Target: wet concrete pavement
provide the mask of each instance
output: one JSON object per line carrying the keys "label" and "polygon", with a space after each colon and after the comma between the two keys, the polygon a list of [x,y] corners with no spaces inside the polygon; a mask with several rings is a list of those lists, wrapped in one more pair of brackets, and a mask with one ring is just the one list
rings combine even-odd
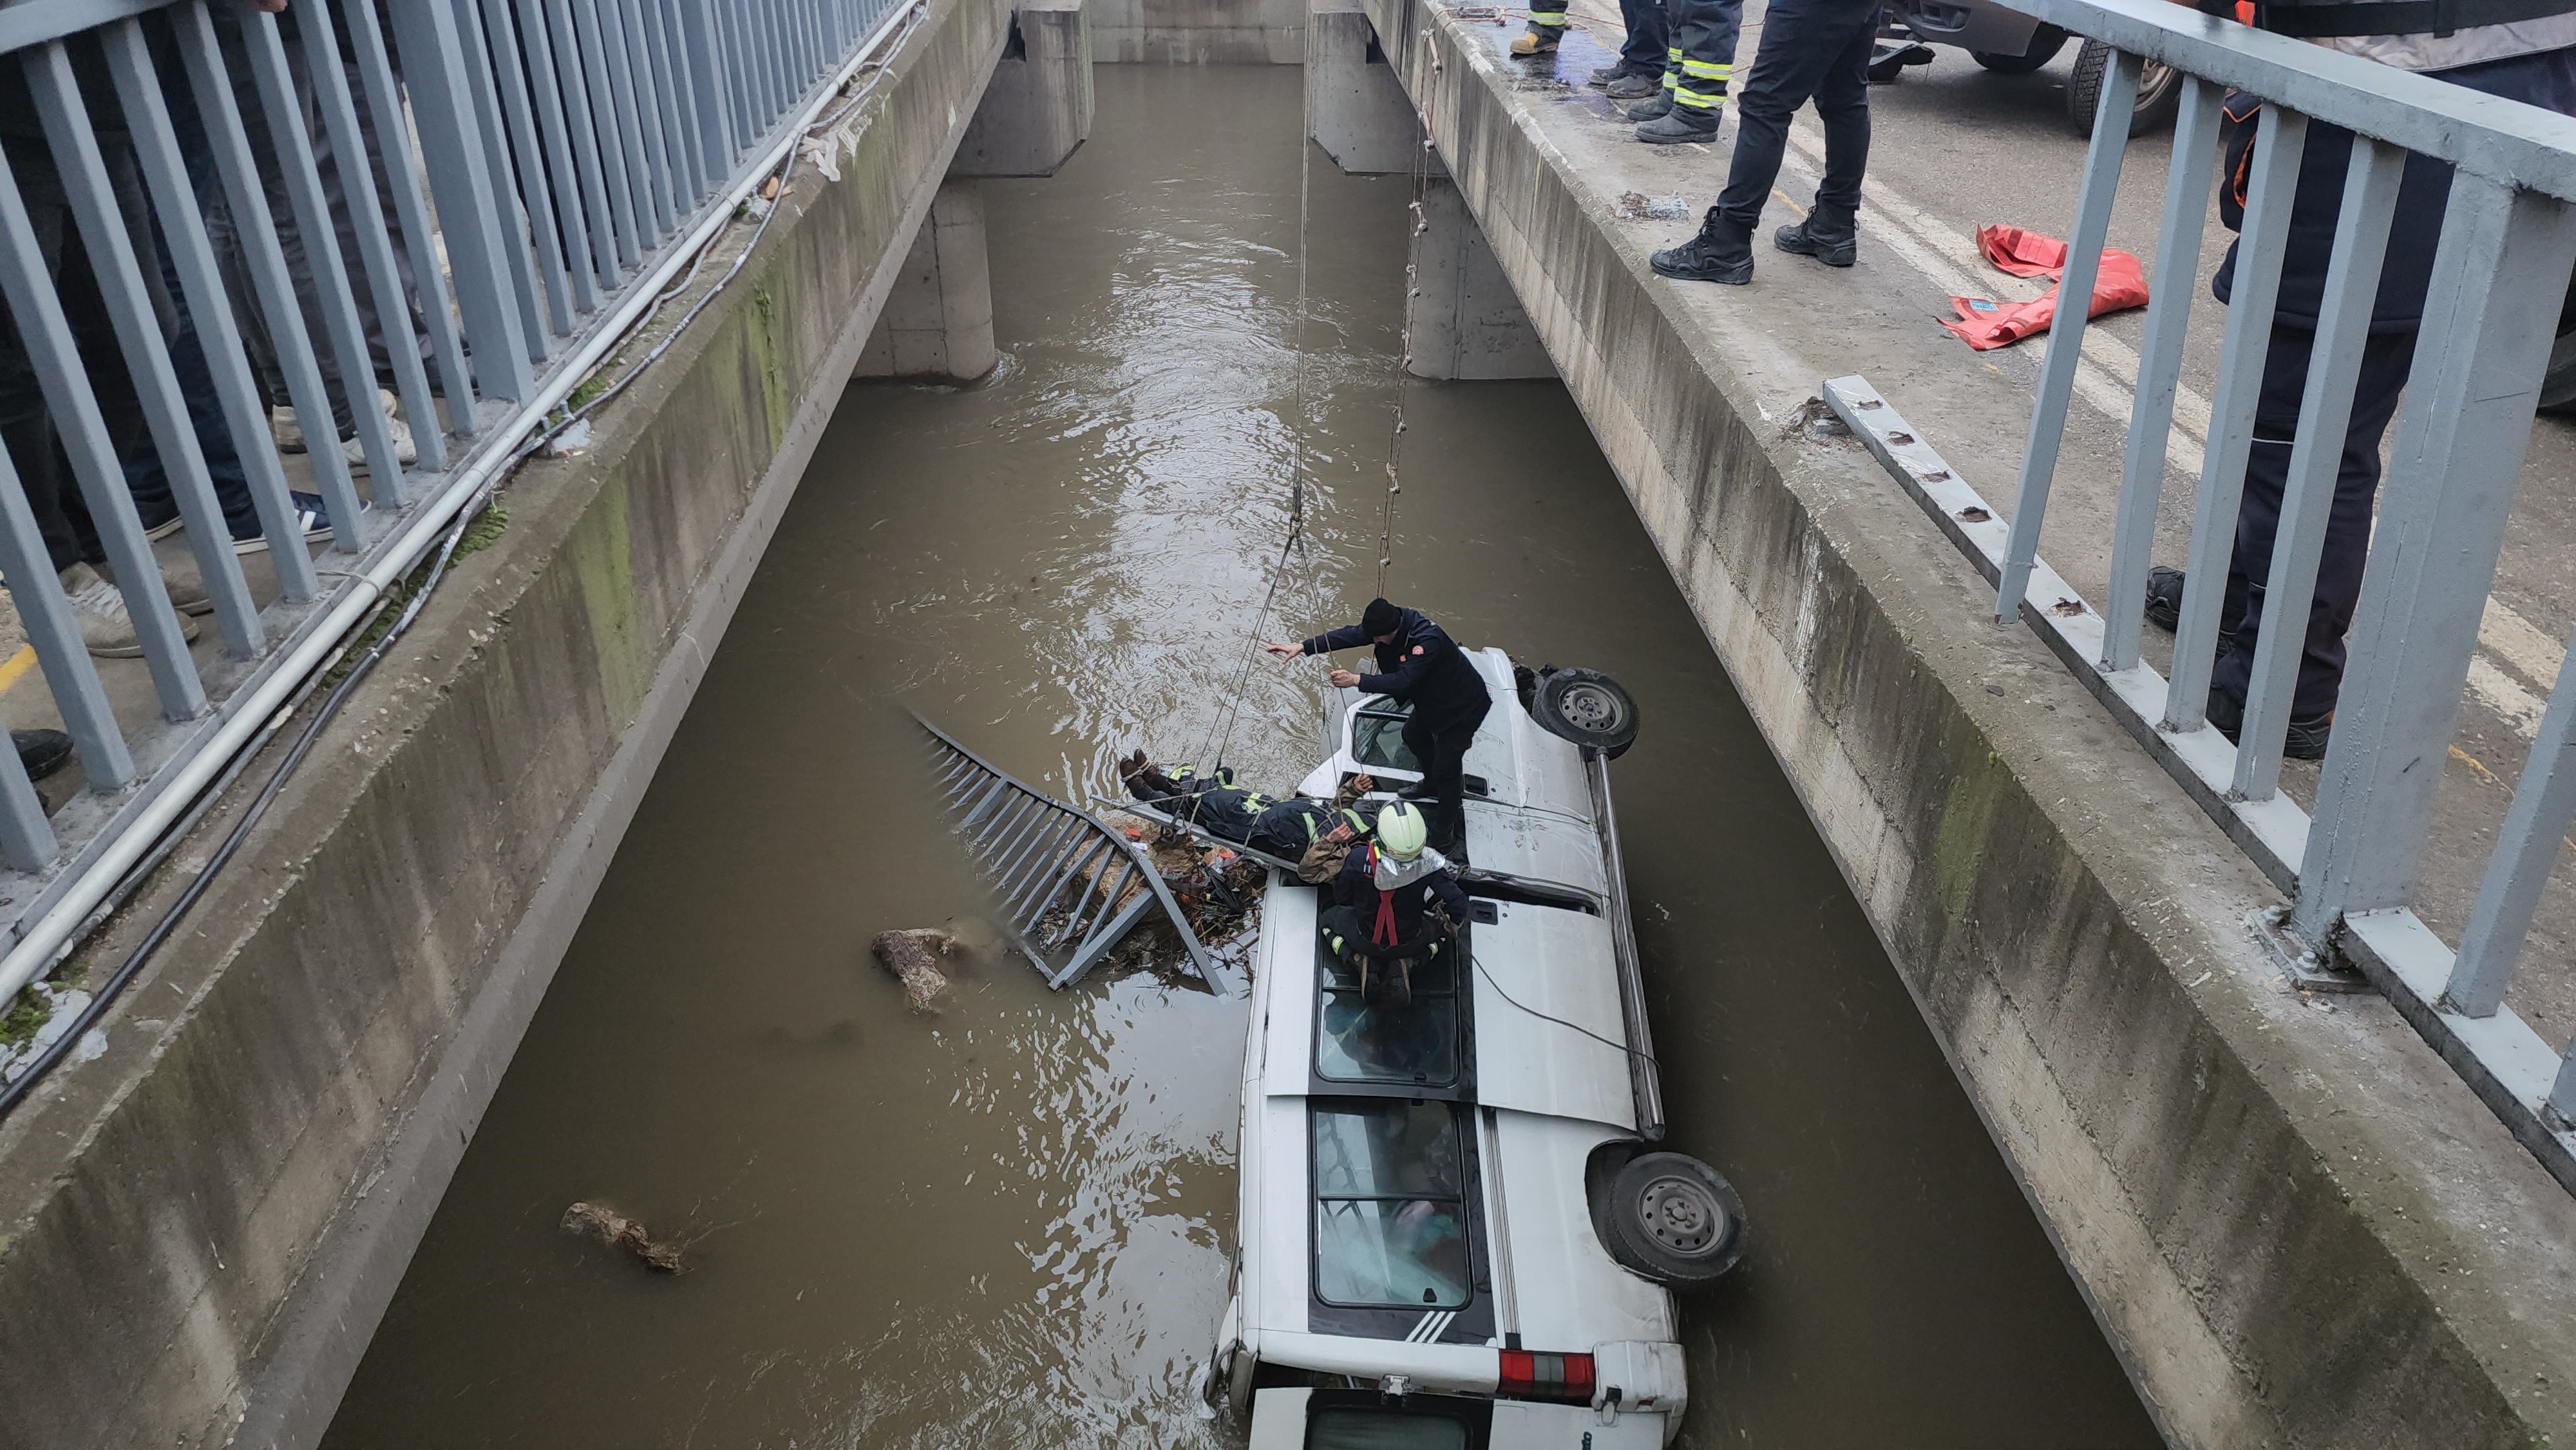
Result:
{"label": "wet concrete pavement", "polygon": [[[1107,794],[1112,749],[1141,745],[1171,760],[1198,752],[1255,628],[1298,459],[1312,477],[1310,545],[1284,574],[1272,636],[1344,621],[1375,591],[1389,398],[1397,384],[1406,182],[1343,178],[1316,152],[1304,235],[1307,365],[1299,369],[1299,72],[1101,67],[1095,136],[1056,179],[986,184],[1002,371],[979,387],[852,389],[342,1408],[332,1446],[1160,1446],[1239,1443],[1195,1414],[1186,1390],[1226,1294],[1241,1005],[1144,972],[1050,996],[1026,966],[991,951],[970,878],[933,823],[909,702],[1023,777],[1069,794]],[[1646,728],[1615,774],[1675,1146],[1717,1163],[1743,1190],[1756,1233],[1748,1268],[1686,1309],[1694,1446],[2149,1446],[2156,1433],[1559,385],[1412,383],[1388,590],[1477,644],[1614,673],[1639,695]],[[1228,756],[1250,780],[1290,782],[1311,763],[1320,671],[1255,665]],[[865,950],[876,931],[945,923],[981,944],[940,1016],[916,1018]],[[554,1228],[575,1198],[607,1202],[688,1243],[693,1271],[660,1279]]]}

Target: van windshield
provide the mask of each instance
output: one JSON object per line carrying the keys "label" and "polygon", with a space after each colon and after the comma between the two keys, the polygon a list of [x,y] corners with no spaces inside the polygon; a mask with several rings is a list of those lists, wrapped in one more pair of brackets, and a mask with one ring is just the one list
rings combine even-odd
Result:
{"label": "van windshield", "polygon": [[1464,1160],[1456,1112],[1448,1102],[1388,1099],[1316,1104],[1312,1109],[1316,1198],[1316,1293],[1322,1301],[1340,1306],[1463,1308],[1470,1300]]}
{"label": "van windshield", "polygon": [[1363,766],[1420,773],[1421,764],[1403,741],[1402,733],[1410,710],[1388,701],[1380,701],[1357,713],[1353,721],[1352,757]]}
{"label": "van windshield", "polygon": [[1318,1409],[1311,1417],[1306,1443],[1307,1450],[1464,1450],[1469,1442],[1467,1425],[1457,1419],[1433,1415],[1417,1415],[1358,1408]]}

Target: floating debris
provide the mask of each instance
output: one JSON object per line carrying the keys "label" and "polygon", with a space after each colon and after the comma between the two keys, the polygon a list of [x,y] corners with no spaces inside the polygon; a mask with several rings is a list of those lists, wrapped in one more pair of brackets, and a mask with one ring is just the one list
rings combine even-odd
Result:
{"label": "floating debris", "polygon": [[559,1224],[563,1232],[593,1238],[610,1247],[626,1251],[650,1269],[665,1273],[681,1273],[685,1268],[680,1244],[653,1238],[643,1224],[608,1208],[582,1200],[569,1205]]}
{"label": "floating debris", "polygon": [[947,990],[950,982],[937,966],[938,960],[961,952],[962,944],[948,933],[932,929],[908,929],[882,933],[872,942],[872,951],[881,964],[903,983],[911,1010],[919,1014],[936,1011],[936,998]]}

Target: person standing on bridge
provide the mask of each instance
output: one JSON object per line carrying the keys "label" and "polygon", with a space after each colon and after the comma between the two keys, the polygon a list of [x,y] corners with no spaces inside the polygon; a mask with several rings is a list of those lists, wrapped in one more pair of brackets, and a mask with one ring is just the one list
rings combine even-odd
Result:
{"label": "person standing on bridge", "polygon": [[[1713,141],[1719,132],[1721,110],[1728,94],[1740,31],[1743,0],[1668,0],[1669,42],[1660,91],[1626,111],[1628,118],[1639,122],[1635,138],[1654,145]],[[1622,88],[1614,84],[1606,92],[1617,99]]]}
{"label": "person standing on bridge", "polygon": [[[2409,374],[2448,198],[2450,167],[2415,154],[2405,164],[2340,459],[2284,743],[2285,757],[2312,760],[2324,757],[2346,660],[2345,638],[2359,601],[2381,469],[2381,443]],[[2311,120],[2303,150],[2221,612],[2218,648],[2206,710],[2208,721],[2233,741],[2241,728],[2272,558],[2353,139],[2351,131]],[[2469,0],[2456,14],[2428,5],[2426,17],[2458,28],[2402,35],[2368,33],[2390,7],[2325,0],[2258,11],[2262,26],[2489,94],[2576,116],[2576,0]],[[2220,211],[2224,225],[2240,229],[2261,99],[2235,92],[2223,103],[2229,130]],[[2183,572],[2160,565],[2150,572],[2145,618],[2168,630],[2178,624]],[[2213,296],[2231,300],[2239,249],[2233,243],[2212,279]],[[2476,17],[2496,23],[2458,26]]]}
{"label": "person standing on bridge", "polygon": [[1668,277],[1733,285],[1749,284],[1753,271],[1752,238],[1781,166],[1790,117],[1812,99],[1825,135],[1826,163],[1811,212],[1796,225],[1780,228],[1773,240],[1779,249],[1813,257],[1829,266],[1850,267],[1855,260],[1857,211],[1870,138],[1867,68],[1880,17],[1878,0],[1774,0],[1765,14],[1761,41],[1748,83],[1738,90],[1738,128],[1727,182],[1697,236],[1651,256],[1653,270]]}
{"label": "person standing on bridge", "polygon": [[1332,685],[1390,697],[1412,707],[1401,736],[1423,773],[1422,787],[1405,795],[1431,798],[1430,836],[1433,849],[1455,853],[1463,848],[1463,757],[1491,706],[1491,696],[1474,666],[1444,631],[1419,611],[1376,598],[1368,604],[1358,625],[1347,625],[1297,643],[1272,643],[1265,648],[1283,660],[1373,645],[1379,671],[1368,676],[1335,667],[1327,677]]}
{"label": "person standing on bridge", "polygon": [[[1627,118],[1639,122],[1636,139],[1656,145],[1711,141],[1718,133],[1720,112],[1729,89],[1741,25],[1743,0],[1620,0],[1624,35],[1618,63],[1593,71],[1588,82],[1614,100],[1639,102],[1625,110]],[[1526,57],[1553,53],[1567,24],[1564,0],[1534,0],[1525,32],[1511,43],[1512,54]]]}

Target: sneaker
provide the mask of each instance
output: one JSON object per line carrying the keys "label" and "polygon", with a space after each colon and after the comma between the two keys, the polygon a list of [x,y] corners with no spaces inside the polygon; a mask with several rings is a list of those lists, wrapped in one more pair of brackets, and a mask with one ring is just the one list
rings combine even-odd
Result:
{"label": "sneaker", "polygon": [[1712,206],[1698,235],[1672,248],[1655,252],[1649,262],[1657,274],[1682,280],[1708,281],[1727,285],[1746,285],[1752,278],[1751,227],[1726,221]]}
{"label": "sneaker", "polygon": [[1636,139],[1650,144],[1702,143],[1714,140],[1719,133],[1720,123],[1716,111],[1704,111],[1695,106],[1670,105],[1659,117],[1639,125],[1635,132]]}
{"label": "sneaker", "polygon": [[[406,422],[392,413],[393,394],[386,392],[383,396],[388,405],[386,419],[398,462],[406,465],[417,460],[418,453],[416,442]],[[342,453],[353,471],[364,472],[369,468],[362,442],[354,437],[342,441]]]}
{"label": "sneaker", "polygon": [[1509,47],[1510,53],[1517,57],[1527,57],[1553,52],[1558,49],[1560,42],[1559,27],[1543,26],[1533,22],[1523,34],[1514,38]]}
{"label": "sneaker", "polygon": [[[2333,711],[2303,719],[2292,718],[2287,727],[2282,752],[2285,759],[2312,761],[2324,759],[2330,739]],[[2213,687],[2209,695],[2205,711],[2207,721],[2232,743],[2239,743],[2243,714],[2243,703]]]}
{"label": "sneaker", "polygon": [[[60,572],[58,579],[77,620],[85,646],[91,654],[108,658],[137,658],[144,653],[121,591],[87,563],[78,563]],[[201,632],[194,620],[182,616],[180,620],[183,639],[193,642]]]}
{"label": "sneaker", "polygon": [[1606,96],[1613,101],[1635,101],[1650,98],[1663,90],[1661,78],[1655,74],[1631,74],[1616,78],[1604,86]]}
{"label": "sneaker", "polygon": [[30,782],[41,780],[59,771],[68,761],[74,750],[73,738],[61,731],[46,729],[12,729],[10,733],[22,769]]}
{"label": "sneaker", "polygon": [[[399,463],[416,462],[417,447],[407,423],[398,414],[399,398],[389,390],[379,389],[379,407],[386,417]],[[306,452],[307,446],[292,406],[273,409],[270,419],[273,441],[280,453],[292,454]],[[367,467],[362,444],[354,437],[342,440],[342,453],[352,467],[363,469]]]}
{"label": "sneaker", "polygon": [[188,558],[179,561],[159,563],[159,573],[163,587],[173,607],[184,615],[199,616],[210,614],[214,606],[194,559]]}
{"label": "sneaker", "polygon": [[[296,524],[306,545],[329,541],[333,536],[333,529],[324,502],[319,496],[293,492],[290,496],[296,511]],[[270,543],[264,534],[255,534],[249,537],[233,539],[233,549],[237,555],[246,556],[268,551]]]}
{"label": "sneaker", "polygon": [[165,539],[179,532],[184,526],[184,517],[174,512],[171,516],[157,523],[146,522],[144,531],[146,540],[156,542]]}
{"label": "sneaker", "polygon": [[1624,114],[1628,120],[1641,122],[1650,121],[1665,115],[1673,106],[1670,89],[1659,85],[1654,95],[1639,104],[1628,107]]}

